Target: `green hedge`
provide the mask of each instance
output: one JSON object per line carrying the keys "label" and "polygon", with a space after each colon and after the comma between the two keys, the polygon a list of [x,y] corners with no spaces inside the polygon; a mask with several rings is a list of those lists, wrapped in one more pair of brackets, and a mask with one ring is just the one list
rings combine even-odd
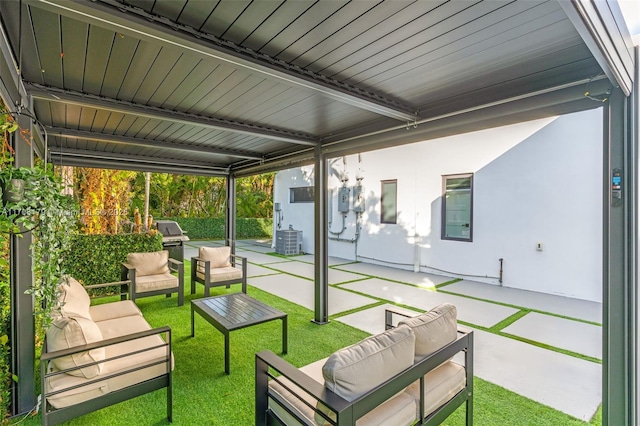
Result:
{"label": "green hedge", "polygon": [[[162,219],[167,220],[173,220],[177,222],[190,239],[196,240],[209,239],[225,239],[225,220],[222,218],[182,218],[170,217]],[[236,221],[236,236],[239,239],[254,238],[272,238],[273,222],[271,218],[238,218]]]}
{"label": "green hedge", "polygon": [[162,237],[159,233],[154,235],[146,234],[120,234],[116,235],[76,235],[73,239],[70,252],[66,255],[63,265],[67,274],[87,285],[120,281],[120,264],[125,261],[128,253],[137,252],[149,252],[162,250]]}

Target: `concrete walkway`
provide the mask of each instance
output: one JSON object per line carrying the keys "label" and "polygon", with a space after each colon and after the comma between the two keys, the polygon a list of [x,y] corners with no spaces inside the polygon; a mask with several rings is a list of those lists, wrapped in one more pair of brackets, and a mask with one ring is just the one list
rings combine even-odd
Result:
{"label": "concrete walkway", "polygon": [[[329,313],[332,321],[339,321],[373,334],[384,330],[384,310],[386,306],[403,305],[408,313],[419,313],[445,302],[454,304],[458,310],[458,319],[475,332],[475,375],[481,378],[582,420],[589,421],[601,403],[602,366],[597,361],[602,359],[601,333],[602,304],[563,297],[490,285],[466,280],[444,285],[450,278],[333,258],[329,258]],[[273,252],[269,241],[240,241],[237,245],[237,253],[248,258],[248,284],[310,309],[314,310],[313,255],[307,255],[284,258],[267,254]],[[222,241],[210,242],[188,242],[185,251],[185,259],[195,256],[199,245],[222,245]],[[546,349],[526,342],[536,342],[556,350]],[[362,309],[355,313],[340,315],[357,308]],[[586,360],[573,355],[582,355],[592,360]]]}

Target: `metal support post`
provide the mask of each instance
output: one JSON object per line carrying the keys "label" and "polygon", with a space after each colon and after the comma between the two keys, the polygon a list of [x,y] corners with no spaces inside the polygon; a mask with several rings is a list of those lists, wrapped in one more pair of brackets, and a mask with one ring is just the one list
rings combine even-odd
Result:
{"label": "metal support post", "polygon": [[328,323],[328,234],[327,236],[328,222],[327,213],[328,161],[326,155],[322,153],[321,146],[316,146],[314,154],[314,234],[315,272],[314,281],[315,285],[314,296],[314,322],[318,324],[324,324]]}
{"label": "metal support post", "polygon": [[226,242],[231,248],[231,253],[235,255],[236,249],[236,204],[237,200],[236,195],[236,179],[234,175],[229,174],[226,180],[227,186],[226,191],[227,195],[227,199],[225,235]]}
{"label": "metal support post", "polygon": [[603,246],[603,425],[632,425],[633,395],[633,376],[634,367],[633,326],[630,320],[635,309],[634,290],[637,283],[636,261],[637,233],[637,151],[632,142],[630,113],[632,109],[630,99],[625,97],[621,90],[615,88],[604,111],[604,159]]}

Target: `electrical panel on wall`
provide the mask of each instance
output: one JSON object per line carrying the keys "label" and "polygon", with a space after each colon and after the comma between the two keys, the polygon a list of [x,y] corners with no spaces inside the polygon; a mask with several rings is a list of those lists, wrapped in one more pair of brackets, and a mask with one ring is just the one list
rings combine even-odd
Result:
{"label": "electrical panel on wall", "polygon": [[350,189],[346,187],[341,187],[338,192],[338,211],[343,213],[347,213],[349,211],[350,197]]}
{"label": "electrical panel on wall", "polygon": [[359,213],[364,212],[365,205],[364,188],[360,185],[358,185],[353,188],[353,208],[354,212]]}

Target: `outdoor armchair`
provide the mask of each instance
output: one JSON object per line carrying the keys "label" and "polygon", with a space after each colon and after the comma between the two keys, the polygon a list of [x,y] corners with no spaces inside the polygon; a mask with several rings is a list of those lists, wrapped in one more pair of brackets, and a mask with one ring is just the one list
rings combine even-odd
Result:
{"label": "outdoor armchair", "polygon": [[123,263],[121,267],[121,280],[128,280],[131,282],[129,290],[130,299],[135,302],[136,298],[165,294],[168,298],[173,293],[178,293],[178,306],[184,305],[184,270],[183,263],[169,257],[169,253],[166,249],[162,251],[141,253],[131,253],[127,255],[127,262]]}
{"label": "outdoor armchair", "polygon": [[225,286],[229,288],[231,284],[238,283],[242,283],[242,292],[246,293],[247,259],[231,253],[231,248],[227,246],[225,247],[200,247],[199,252],[199,257],[191,257],[191,294],[195,293],[196,282],[203,284],[205,288],[204,293],[204,297],[209,297],[211,287]]}

